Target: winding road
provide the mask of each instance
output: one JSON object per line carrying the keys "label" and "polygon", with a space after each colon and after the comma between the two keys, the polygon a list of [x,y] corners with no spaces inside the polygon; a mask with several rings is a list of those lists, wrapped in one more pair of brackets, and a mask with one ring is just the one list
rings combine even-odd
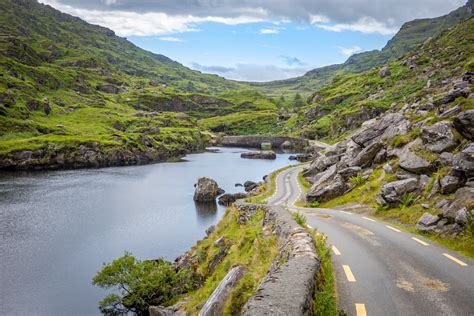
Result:
{"label": "winding road", "polygon": [[429,241],[396,228],[387,223],[364,214],[351,212],[346,209],[324,209],[296,207],[295,203],[304,192],[296,178],[303,167],[299,166],[282,171],[276,178],[276,189],[274,195],[267,200],[268,204],[285,206],[291,211],[299,211],[305,214],[309,226],[326,235],[332,251],[332,259],[336,273],[339,308],[344,309],[348,315],[398,315],[402,316],[413,315],[474,315],[474,261],[434,244]]}

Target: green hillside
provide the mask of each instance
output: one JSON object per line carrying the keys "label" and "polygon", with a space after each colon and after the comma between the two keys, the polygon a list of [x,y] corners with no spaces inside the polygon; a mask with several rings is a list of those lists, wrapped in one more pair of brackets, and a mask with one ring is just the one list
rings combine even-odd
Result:
{"label": "green hillside", "polygon": [[401,57],[425,42],[426,40],[437,36],[442,32],[465,20],[473,15],[474,0],[469,0],[465,5],[450,13],[440,17],[428,19],[420,19],[408,22],[404,24],[399,31],[387,44],[382,50],[375,50],[356,54],[350,57],[345,63],[314,69],[300,77],[284,80],[262,83],[251,83],[251,85],[265,93],[272,94],[303,92],[308,92],[323,86],[328,83],[336,76],[344,74],[361,72],[383,64],[387,62]]}

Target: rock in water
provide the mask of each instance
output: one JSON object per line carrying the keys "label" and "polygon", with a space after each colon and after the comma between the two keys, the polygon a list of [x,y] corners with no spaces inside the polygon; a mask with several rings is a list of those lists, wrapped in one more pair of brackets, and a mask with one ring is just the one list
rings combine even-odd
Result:
{"label": "rock in water", "polygon": [[276,159],[276,155],[275,152],[271,151],[253,151],[251,152],[245,152],[241,154],[241,158],[252,159],[268,159],[272,160]]}
{"label": "rock in water", "polygon": [[205,177],[200,177],[197,182],[194,196],[194,200],[198,202],[204,202],[215,201],[216,197],[224,193],[224,191],[220,188],[215,180]]}

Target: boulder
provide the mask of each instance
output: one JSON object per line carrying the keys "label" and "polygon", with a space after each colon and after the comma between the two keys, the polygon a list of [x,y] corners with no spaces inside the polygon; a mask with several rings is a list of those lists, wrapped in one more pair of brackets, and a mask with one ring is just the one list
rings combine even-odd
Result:
{"label": "boulder", "polygon": [[259,186],[259,184],[255,182],[251,181],[246,181],[243,185],[246,192],[249,192],[253,190]]}
{"label": "boulder", "polygon": [[457,105],[445,111],[440,113],[438,116],[441,118],[447,118],[457,114],[461,112],[461,109],[459,105]]}
{"label": "boulder", "polygon": [[474,177],[474,143],[470,143],[463,151],[455,155],[453,161],[453,172],[464,176],[468,178]]}
{"label": "boulder", "polygon": [[245,152],[241,154],[241,158],[252,159],[267,159],[272,160],[276,159],[276,155],[275,152],[271,151],[253,151],[251,152]]}
{"label": "boulder", "polygon": [[402,199],[405,193],[414,192],[418,187],[418,180],[415,178],[406,179],[397,181],[384,184],[379,195],[379,200],[383,204],[398,204]]}
{"label": "boulder", "polygon": [[218,203],[221,205],[228,206],[235,202],[235,201],[239,199],[243,199],[248,197],[248,195],[244,193],[235,193],[233,194],[228,193],[221,195],[218,199]]}
{"label": "boulder", "polygon": [[389,174],[393,174],[394,172],[393,168],[392,167],[389,163],[387,163],[382,166],[384,167],[382,167],[385,172],[385,173]]}
{"label": "boulder", "polygon": [[379,72],[379,76],[382,78],[386,77],[391,75],[391,74],[390,70],[388,66],[384,66]]}
{"label": "boulder", "polygon": [[462,187],[465,181],[462,178],[451,175],[446,175],[439,181],[440,185],[440,190],[442,194],[449,194],[455,192],[458,188]]}
{"label": "boulder", "polygon": [[293,155],[289,156],[289,160],[295,160],[301,162],[305,162],[309,161],[314,157],[310,154],[300,154],[296,155]]}
{"label": "boulder", "polygon": [[307,193],[306,198],[308,202],[322,202],[330,200],[341,195],[345,192],[346,188],[345,184],[340,176],[336,176],[333,180],[328,181],[312,187],[310,191]]}
{"label": "boulder", "polygon": [[436,216],[426,212],[423,215],[418,221],[416,225],[417,230],[426,232],[427,231],[432,231],[436,229],[436,224],[442,219],[438,216]]}
{"label": "boulder", "polygon": [[360,167],[354,166],[356,167],[348,167],[338,171],[338,174],[341,175],[342,179],[345,181],[346,181],[362,172],[362,168]]}
{"label": "boulder", "polygon": [[196,185],[195,184],[195,189],[194,200],[198,202],[206,202],[215,201],[216,197],[224,193],[223,189],[220,189],[216,181],[212,179],[205,177],[200,177]]}
{"label": "boulder", "polygon": [[452,153],[448,152],[445,152],[441,153],[437,161],[437,163],[441,166],[452,166],[453,162],[454,156]]}
{"label": "boulder", "polygon": [[401,168],[407,171],[417,174],[430,173],[433,169],[432,163],[410,151],[411,150],[407,150],[402,153],[398,163]]}
{"label": "boulder", "polygon": [[470,187],[462,187],[456,191],[453,201],[450,204],[443,207],[442,212],[443,217],[447,218],[450,222],[454,223],[456,216],[458,211],[466,206],[473,201],[474,197],[474,188]]}
{"label": "boulder", "polygon": [[421,129],[421,136],[423,143],[427,149],[431,151],[436,153],[440,153],[444,151],[448,151],[454,148],[457,144],[449,122],[443,121],[434,124],[430,126],[426,126]]}
{"label": "boulder", "polygon": [[356,143],[362,147],[366,147],[370,144],[379,140],[383,138],[387,140],[390,140],[397,135],[405,134],[409,132],[411,125],[410,121],[403,116],[402,114],[398,113],[388,113],[381,118],[367,124],[365,126],[361,131],[353,135],[351,139]]}
{"label": "boulder", "polygon": [[467,208],[465,207],[456,212],[455,221],[455,223],[462,226],[466,224],[468,215]]}
{"label": "boulder", "polygon": [[473,141],[474,139],[474,108],[473,110],[469,110],[460,114],[453,119],[453,127],[464,137],[469,140]]}
{"label": "boulder", "polygon": [[351,161],[349,163],[350,166],[360,166],[362,167],[371,165],[375,157],[379,151],[383,148],[383,144],[380,142],[374,142],[366,147]]}
{"label": "boulder", "polygon": [[313,161],[305,171],[304,169],[304,176],[306,177],[310,177],[315,175],[321,172],[326,170],[329,166],[335,165],[339,160],[339,156],[331,156],[329,157],[325,156],[321,156],[313,160]]}

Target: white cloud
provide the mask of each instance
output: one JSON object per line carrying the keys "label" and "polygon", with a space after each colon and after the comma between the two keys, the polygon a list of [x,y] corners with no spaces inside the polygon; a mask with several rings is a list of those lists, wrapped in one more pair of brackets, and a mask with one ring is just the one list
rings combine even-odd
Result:
{"label": "white cloud", "polygon": [[266,35],[271,34],[278,34],[280,31],[277,29],[276,29],[265,28],[260,30],[260,34]]}
{"label": "white cloud", "polygon": [[162,41],[175,42],[183,42],[183,40],[180,40],[182,39],[175,37],[171,37],[171,36],[169,37],[160,37],[158,38]]}
{"label": "white cloud", "polygon": [[377,33],[383,35],[393,35],[398,31],[398,27],[391,27],[387,25],[372,18],[364,17],[353,23],[326,24],[318,23],[315,24],[316,27],[329,31],[337,32],[348,31],[353,31],[365,33]]}
{"label": "white cloud", "polygon": [[188,66],[194,69],[204,72],[216,74],[224,77],[228,79],[243,81],[262,82],[292,78],[302,75],[315,66],[296,67],[292,68],[288,67],[280,67],[272,65],[265,65],[247,64],[241,63],[237,64],[233,67],[219,66],[207,66],[196,63],[193,63]]}
{"label": "white cloud", "polygon": [[311,15],[310,14],[309,19],[310,24],[325,23],[331,22],[330,21],[326,16],[318,15]]}
{"label": "white cloud", "polygon": [[263,18],[252,16],[222,17],[214,16],[201,17],[190,15],[171,15],[161,12],[156,12],[140,13],[129,11],[120,11],[116,10],[106,11],[83,9],[62,4],[55,0],[43,0],[40,2],[54,6],[57,9],[75,16],[78,16],[90,23],[107,27],[113,30],[120,36],[132,36],[130,35],[144,36],[163,35],[194,31],[198,31],[196,24],[207,22],[221,23],[228,25],[234,25],[261,22]]}
{"label": "white cloud", "polygon": [[344,56],[348,57],[354,54],[356,54],[364,51],[363,50],[361,47],[357,46],[352,47],[348,48],[339,46],[337,47],[339,50],[339,54],[343,55]]}

